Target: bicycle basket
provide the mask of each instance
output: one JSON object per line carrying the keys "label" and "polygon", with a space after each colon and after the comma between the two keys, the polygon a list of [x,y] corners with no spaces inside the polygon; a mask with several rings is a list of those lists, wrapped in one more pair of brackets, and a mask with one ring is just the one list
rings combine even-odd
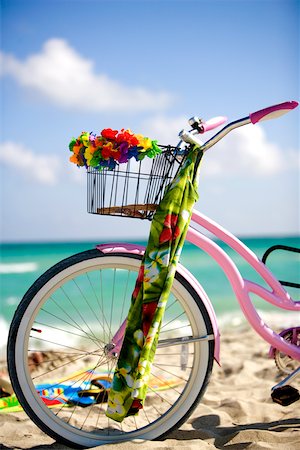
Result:
{"label": "bicycle basket", "polygon": [[157,155],[154,159],[146,158],[140,161],[136,161],[133,158],[126,163],[118,166],[113,170],[105,168],[99,171],[98,169],[88,168],[87,175],[88,180],[87,185],[87,190],[88,212],[94,214],[108,215],[130,217],[144,219],[152,219],[157,206],[162,198],[166,187],[174,177],[178,169],[181,165],[183,157],[179,155],[178,148],[170,146],[160,146],[162,153]]}

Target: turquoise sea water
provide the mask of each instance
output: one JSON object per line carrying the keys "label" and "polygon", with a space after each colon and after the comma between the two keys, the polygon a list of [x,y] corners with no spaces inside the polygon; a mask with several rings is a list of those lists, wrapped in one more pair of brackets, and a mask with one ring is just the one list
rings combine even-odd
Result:
{"label": "turquoise sea water", "polygon": [[[94,248],[97,243],[89,242],[74,242],[62,243],[27,243],[1,244],[0,277],[0,347],[5,346],[8,328],[16,308],[26,291],[37,278],[41,274],[57,262],[75,253]],[[203,252],[191,244],[186,243],[182,254],[181,261],[197,278],[204,287],[212,302],[218,318],[231,317],[239,310],[239,306],[227,278],[217,264]],[[293,254],[279,251],[270,256],[268,265],[272,271],[279,279],[300,282],[300,261],[299,254]],[[266,249],[276,244],[300,247],[300,237],[282,237],[280,238],[255,238],[241,239],[260,259]],[[234,251],[217,241],[235,262],[243,276],[259,283],[260,279],[242,258],[235,255]],[[260,300],[255,302],[260,310],[271,310],[272,306]],[[295,289],[288,289],[295,300],[299,300],[299,292]],[[145,245],[145,241],[139,243]]]}

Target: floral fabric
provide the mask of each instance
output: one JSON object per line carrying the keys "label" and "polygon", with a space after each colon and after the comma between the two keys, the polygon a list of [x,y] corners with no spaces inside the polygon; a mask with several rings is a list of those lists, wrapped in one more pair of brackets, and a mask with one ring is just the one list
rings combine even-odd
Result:
{"label": "floral fabric", "polygon": [[194,149],[189,155],[175,178],[168,187],[164,196],[153,218],[147,247],[141,265],[132,296],[125,335],[111,387],[106,415],[120,423],[127,416],[137,414],[142,407],[146,396],[151,367],[155,353],[164,312],[175,274],[176,268],[185,238],[194,204],[198,197],[197,191],[198,163],[201,156],[198,149]]}

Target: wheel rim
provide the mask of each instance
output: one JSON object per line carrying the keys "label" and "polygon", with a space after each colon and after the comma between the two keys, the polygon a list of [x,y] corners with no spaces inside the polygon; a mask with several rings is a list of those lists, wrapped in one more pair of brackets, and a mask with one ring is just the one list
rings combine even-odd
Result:
{"label": "wheel rim", "polygon": [[[274,355],[275,362],[278,368],[282,373],[289,374],[296,370],[299,365],[299,362],[295,360],[288,355],[276,349]],[[294,344],[294,345],[299,346],[300,344],[300,329],[297,328],[293,331],[288,330],[287,332],[281,335],[287,341]]]}
{"label": "wheel rim", "polygon": [[[88,446],[96,445],[100,442],[118,441],[142,437],[150,439],[162,434],[175,425],[194,403],[206,375],[208,356],[208,342],[188,344],[183,353],[180,347],[158,349],[153,365],[151,385],[144,408],[138,417],[126,418],[121,426],[105,416],[106,403],[105,397],[96,403],[85,407],[79,404],[76,395],[69,397],[69,405],[48,409],[37,392],[37,387],[48,382],[54,383],[58,389],[62,379],[75,387],[79,384],[83,391],[95,372],[111,378],[116,361],[102,352],[128,311],[128,301],[133,288],[140,262],[127,258],[124,264],[120,264],[120,258],[114,256],[85,261],[67,268],[47,282],[33,298],[20,325],[16,343],[16,369],[25,399],[36,416],[58,434],[63,434],[64,438]],[[179,282],[175,280],[173,287],[174,295],[170,298],[161,330],[160,338],[206,334],[206,327],[197,307]],[[96,273],[102,287],[114,284],[114,288],[107,294],[107,289],[100,295],[98,286],[96,295],[94,278]],[[42,354],[44,360],[40,365],[38,370],[31,370],[35,363],[32,358],[35,353]],[[85,315],[79,308],[80,301],[88,298],[90,306],[85,306]],[[90,288],[89,294],[82,286],[82,278]],[[108,298],[114,306],[114,310],[107,310]],[[122,297],[122,301],[116,304],[114,299]],[[90,319],[92,311],[98,317]],[[79,372],[77,377],[73,378],[75,371]],[[74,289],[81,295],[75,296]],[[116,323],[117,310],[119,318]],[[159,390],[155,385],[161,385]],[[119,267],[115,268],[117,262]]]}

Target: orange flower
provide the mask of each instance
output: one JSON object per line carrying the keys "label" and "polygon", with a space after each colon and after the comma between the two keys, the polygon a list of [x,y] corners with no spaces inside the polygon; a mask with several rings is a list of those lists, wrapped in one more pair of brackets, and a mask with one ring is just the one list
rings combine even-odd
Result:
{"label": "orange flower", "polygon": [[76,141],[76,143],[73,147],[73,150],[74,154],[78,155],[82,147],[82,143],[80,141]]}
{"label": "orange flower", "polygon": [[70,157],[70,161],[74,163],[79,166],[84,166],[84,162],[81,156],[82,155],[74,155]]}
{"label": "orange flower", "polygon": [[77,164],[78,164],[77,155],[75,154],[73,155],[69,158],[70,162]]}

